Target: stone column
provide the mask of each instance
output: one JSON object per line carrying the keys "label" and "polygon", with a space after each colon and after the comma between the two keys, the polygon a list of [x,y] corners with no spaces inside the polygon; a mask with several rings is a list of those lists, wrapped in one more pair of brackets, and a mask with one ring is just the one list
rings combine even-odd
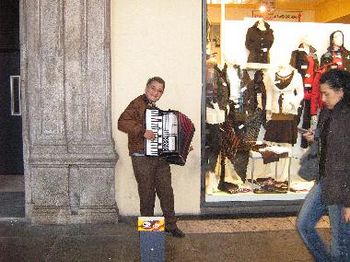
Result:
{"label": "stone column", "polygon": [[25,180],[26,206],[26,216],[35,224],[99,223],[117,222],[118,214],[115,198],[114,169],[117,159],[112,138],[111,125],[110,27],[110,0],[58,0],[54,1],[40,0],[22,0],[21,5],[20,23],[21,45],[21,65]]}

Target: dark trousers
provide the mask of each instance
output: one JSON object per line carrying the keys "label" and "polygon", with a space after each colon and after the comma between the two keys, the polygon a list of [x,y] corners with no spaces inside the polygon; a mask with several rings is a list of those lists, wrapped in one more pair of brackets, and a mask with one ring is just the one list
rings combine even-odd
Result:
{"label": "dark trousers", "polygon": [[[242,135],[242,138],[246,141],[255,141],[258,137],[260,130],[260,128],[263,122],[263,114],[262,110],[257,109],[249,118],[245,124],[245,131]],[[241,179],[244,183],[246,180],[247,172],[247,168],[249,161],[249,154],[250,146],[249,146],[245,148],[244,147],[239,149],[238,150],[235,155],[233,160],[231,160],[234,166],[234,168],[237,174]]]}
{"label": "dark trousers", "polygon": [[206,124],[206,146],[205,153],[206,163],[205,170],[208,171],[215,172],[215,168],[217,163],[217,161],[221,148],[221,137],[220,128],[219,124]]}
{"label": "dark trousers", "polygon": [[171,175],[169,163],[166,162],[165,158],[157,157],[136,156],[132,156],[132,162],[134,173],[138,186],[138,190],[140,201],[140,212],[142,216],[154,216],[155,199],[156,195],[158,196],[165,220],[165,225],[167,229],[171,230],[176,228],[176,219],[174,209],[174,200],[173,189],[171,183]]}
{"label": "dark trousers", "polygon": [[[310,100],[303,100],[303,117],[302,128],[307,129],[309,129],[311,125],[311,116],[310,112],[311,104]],[[309,146],[307,141],[302,135],[301,138],[301,146],[302,148],[306,148]]]}

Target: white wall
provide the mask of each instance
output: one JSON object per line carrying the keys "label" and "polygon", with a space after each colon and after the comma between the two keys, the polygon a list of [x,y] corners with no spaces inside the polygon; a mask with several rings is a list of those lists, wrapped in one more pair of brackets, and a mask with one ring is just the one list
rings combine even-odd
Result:
{"label": "white wall", "polygon": [[[274,65],[288,64],[289,62],[292,51],[298,48],[301,40],[306,35],[315,49],[316,47],[319,60],[326,51],[329,45],[329,37],[331,33],[337,30],[341,30],[344,34],[344,45],[349,51],[350,45],[350,25],[346,24],[332,23],[320,23],[302,22],[300,23],[288,22],[268,21],[274,32],[274,42],[270,50],[270,63]],[[238,21],[226,21],[223,23],[222,44],[221,50],[224,56],[230,61],[244,66],[247,60],[248,52],[245,46],[245,40],[247,31],[257,20],[253,18],[248,18]]]}
{"label": "white wall", "polygon": [[[176,109],[188,115],[195,124],[196,130],[193,142],[194,150],[189,154],[186,167],[172,166],[173,184],[175,195],[175,209],[178,214],[195,214],[200,212],[200,128],[201,86],[201,0],[181,0],[175,1],[153,0],[112,0],[112,37],[111,41],[112,51],[112,112],[113,134],[115,141],[115,147],[119,157],[116,167],[116,199],[121,215],[139,215],[139,201],[136,184],[127,147],[127,135],[117,130],[117,120],[121,113],[132,99],[143,93],[146,81],[149,77],[158,75],[165,79],[166,83],[165,93],[157,105],[163,109]],[[160,209],[158,205],[157,209],[158,213]]]}

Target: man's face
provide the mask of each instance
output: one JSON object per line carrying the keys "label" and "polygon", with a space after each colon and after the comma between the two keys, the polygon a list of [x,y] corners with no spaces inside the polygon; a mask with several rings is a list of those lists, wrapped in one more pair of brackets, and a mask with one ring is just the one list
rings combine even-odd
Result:
{"label": "man's face", "polygon": [[333,89],[326,83],[320,85],[320,90],[322,98],[322,100],[324,104],[327,108],[332,110],[337,103],[342,99],[344,94],[342,89],[338,90]]}
{"label": "man's face", "polygon": [[145,94],[147,98],[150,102],[157,102],[161,97],[164,91],[164,85],[156,81],[152,81],[149,85],[147,85],[145,90]]}

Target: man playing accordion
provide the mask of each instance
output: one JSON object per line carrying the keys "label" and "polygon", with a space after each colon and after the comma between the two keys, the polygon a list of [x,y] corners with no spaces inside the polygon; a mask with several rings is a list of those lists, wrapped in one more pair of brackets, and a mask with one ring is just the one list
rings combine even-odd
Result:
{"label": "man playing accordion", "polygon": [[151,130],[146,130],[145,119],[145,113],[146,109],[156,108],[155,103],[160,99],[163,94],[165,86],[165,81],[159,77],[152,77],[147,82],[144,94],[139,96],[132,101],[130,103],[118,119],[118,129],[128,134],[128,147],[132,162],[134,173],[138,186],[138,190],[140,201],[140,210],[141,216],[154,216],[155,196],[159,197],[160,203],[165,219],[165,225],[166,231],[171,233],[175,237],[183,237],[186,235],[177,227],[174,206],[174,198],[173,189],[171,183],[171,176],[170,165],[164,156],[145,156],[145,140],[155,140],[155,133]]}

